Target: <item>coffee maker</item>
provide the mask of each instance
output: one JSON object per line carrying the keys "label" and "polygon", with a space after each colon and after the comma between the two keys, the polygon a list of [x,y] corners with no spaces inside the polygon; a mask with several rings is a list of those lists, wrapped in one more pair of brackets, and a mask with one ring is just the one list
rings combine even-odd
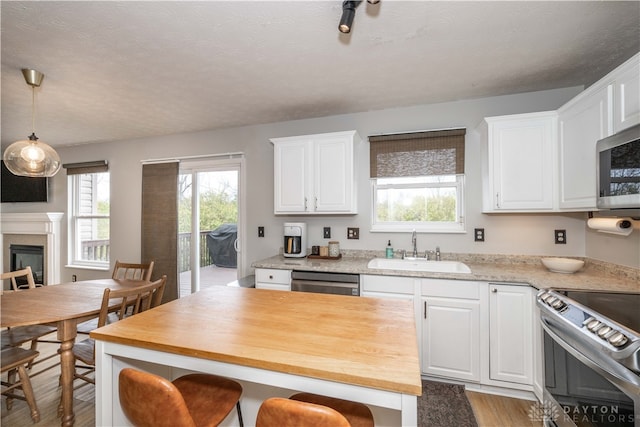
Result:
{"label": "coffee maker", "polygon": [[283,253],[284,257],[302,258],[307,256],[306,223],[295,223],[284,223],[284,246]]}

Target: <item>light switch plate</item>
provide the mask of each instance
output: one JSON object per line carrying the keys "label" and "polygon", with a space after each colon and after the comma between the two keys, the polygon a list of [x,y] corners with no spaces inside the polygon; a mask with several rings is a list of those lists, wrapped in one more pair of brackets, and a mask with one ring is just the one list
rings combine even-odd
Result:
{"label": "light switch plate", "polygon": [[258,229],[258,237],[264,237],[265,229],[264,231],[264,226],[259,226]]}

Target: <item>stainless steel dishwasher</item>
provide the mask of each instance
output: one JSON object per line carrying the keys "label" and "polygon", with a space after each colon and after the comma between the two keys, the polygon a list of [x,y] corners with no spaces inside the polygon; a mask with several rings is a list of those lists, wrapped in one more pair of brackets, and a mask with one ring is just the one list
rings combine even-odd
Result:
{"label": "stainless steel dishwasher", "polygon": [[299,292],[307,292],[331,294],[358,296],[360,295],[359,274],[338,273],[303,271],[297,271],[293,270],[291,276],[291,290]]}

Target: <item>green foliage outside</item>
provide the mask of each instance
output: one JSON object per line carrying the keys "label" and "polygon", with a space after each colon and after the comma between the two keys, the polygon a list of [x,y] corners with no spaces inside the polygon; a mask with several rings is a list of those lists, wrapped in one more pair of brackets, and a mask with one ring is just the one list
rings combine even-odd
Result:
{"label": "green foliage outside", "polygon": [[[237,193],[226,191],[229,189],[228,185],[222,188],[201,193],[200,198],[200,230],[205,231],[213,230],[224,223],[236,223],[238,215]],[[178,210],[179,224],[179,233],[191,232],[191,206],[192,200],[190,191],[185,191],[181,187],[180,192]]]}
{"label": "green foliage outside", "polygon": [[378,222],[456,222],[456,198],[453,196],[427,197],[425,196],[413,197],[411,204],[407,205],[401,204],[393,205],[391,213],[388,204],[384,203],[379,203],[377,207]]}
{"label": "green foliage outside", "polygon": [[[105,218],[106,219],[97,219],[97,239],[103,240],[110,239],[109,230],[110,225],[109,220]],[[110,212],[110,203],[107,201],[99,201],[97,204],[97,214],[103,214],[108,216]]]}

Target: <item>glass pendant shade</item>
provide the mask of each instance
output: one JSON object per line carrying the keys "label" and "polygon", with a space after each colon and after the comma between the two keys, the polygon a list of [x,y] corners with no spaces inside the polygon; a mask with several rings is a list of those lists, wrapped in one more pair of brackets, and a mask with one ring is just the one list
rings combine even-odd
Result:
{"label": "glass pendant shade", "polygon": [[8,146],[4,153],[3,158],[5,165],[9,171],[16,175],[31,177],[50,177],[55,175],[59,170],[61,166],[61,161],[55,150],[47,144],[39,141],[33,133],[27,140],[22,140],[15,142]]}
{"label": "glass pendant shade", "polygon": [[[53,148],[44,142],[39,142],[34,131],[27,140],[22,140],[15,142],[8,146],[3,155],[3,160],[8,170],[12,173],[19,176],[34,177],[52,177],[58,172],[61,166],[61,161],[59,156]],[[40,86],[45,75],[36,70],[28,69],[21,69],[26,82],[32,89],[32,126],[35,130],[35,88]]]}

